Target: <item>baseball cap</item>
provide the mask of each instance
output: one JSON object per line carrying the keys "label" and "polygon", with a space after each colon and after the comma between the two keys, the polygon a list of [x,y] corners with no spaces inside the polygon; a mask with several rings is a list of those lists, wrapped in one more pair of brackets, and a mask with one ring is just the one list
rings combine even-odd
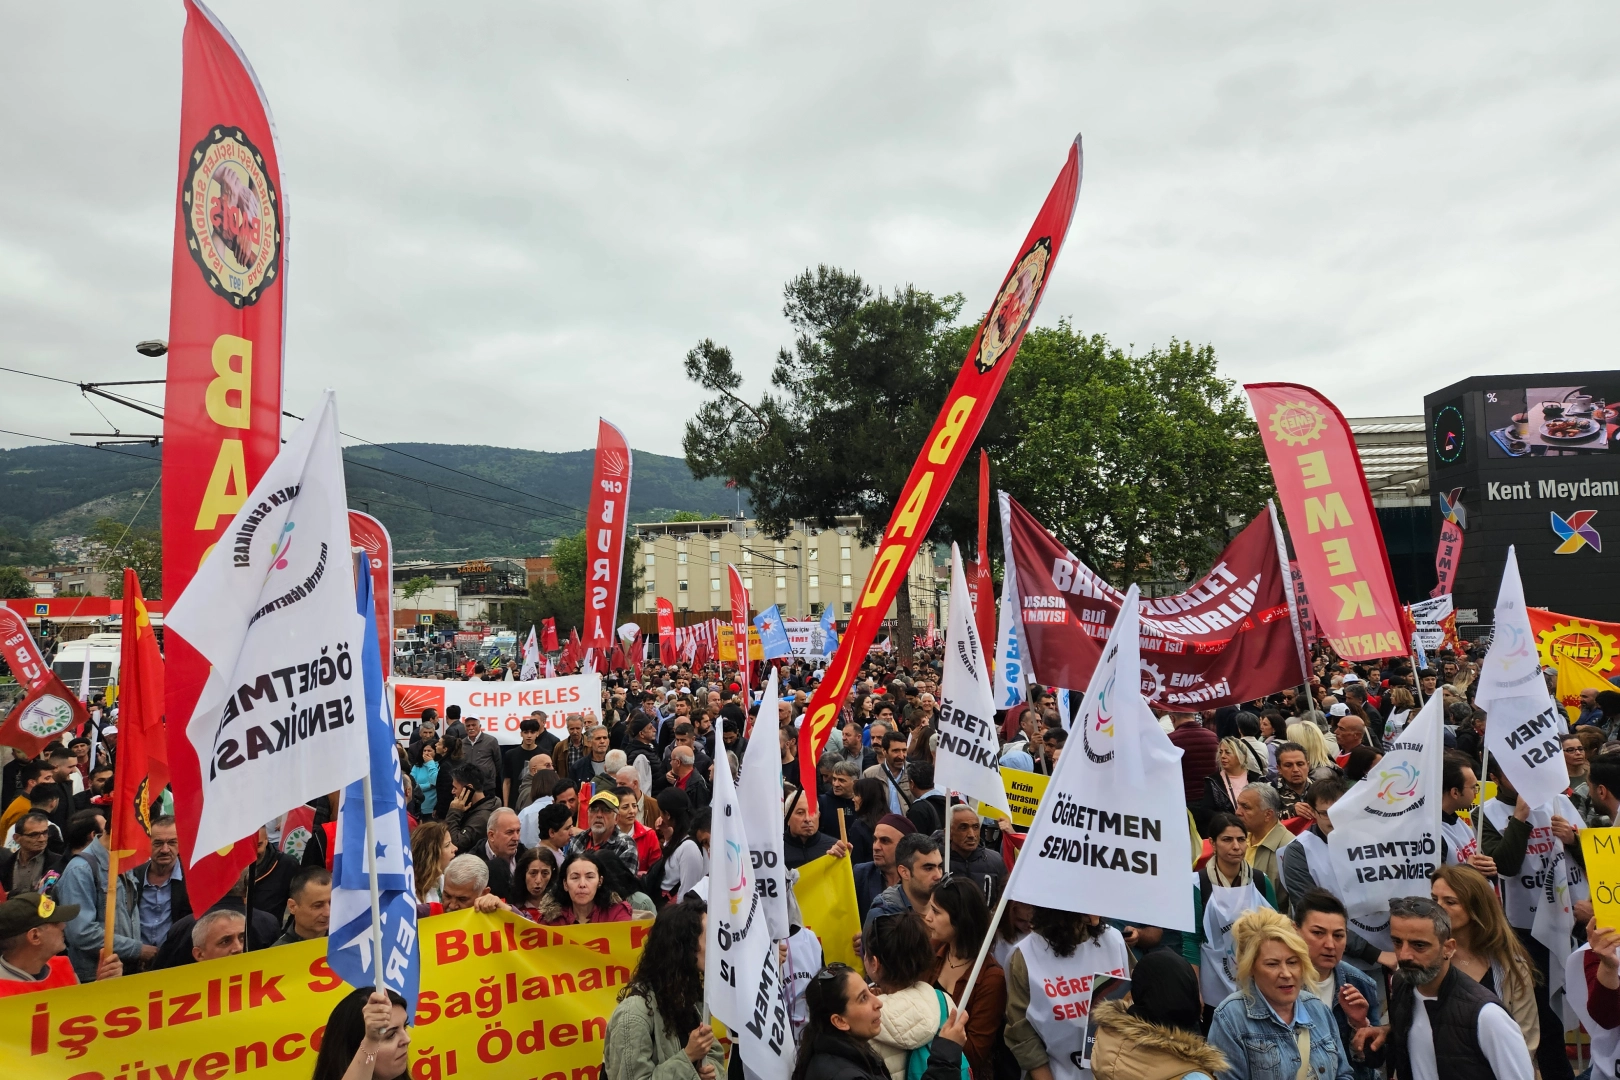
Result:
{"label": "baseball cap", "polygon": [[75,904],[58,904],[50,897],[32,891],[14,894],[0,906],[0,940],[16,936],[43,925],[66,923],[79,915],[80,906]]}
{"label": "baseball cap", "polygon": [[1342,680],[1342,685],[1358,684],[1363,682],[1360,676],[1353,673],[1344,676]]}
{"label": "baseball cap", "polygon": [[594,806],[598,804],[603,804],[615,810],[619,807],[619,800],[617,796],[611,792],[607,791],[602,791],[593,795],[589,801],[589,806]]}
{"label": "baseball cap", "polygon": [[1329,715],[1336,717],[1343,717],[1349,715],[1349,707],[1343,703],[1335,703],[1328,709]]}

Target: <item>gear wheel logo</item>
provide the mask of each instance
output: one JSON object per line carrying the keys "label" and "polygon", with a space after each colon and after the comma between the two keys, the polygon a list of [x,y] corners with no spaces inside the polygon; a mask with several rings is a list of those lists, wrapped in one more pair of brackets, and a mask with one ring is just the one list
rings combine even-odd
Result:
{"label": "gear wheel logo", "polygon": [[1558,657],[1568,657],[1600,675],[1607,676],[1615,670],[1617,661],[1620,657],[1620,642],[1615,635],[1605,633],[1597,626],[1574,619],[1557,623],[1538,634],[1539,649],[1546,663],[1555,663]]}
{"label": "gear wheel logo", "polygon": [[1326,418],[1320,409],[1306,402],[1294,401],[1283,401],[1276,406],[1270,417],[1269,428],[1279,441],[1295,446],[1305,445],[1320,436],[1326,425]]}
{"label": "gear wheel logo", "polygon": [[1144,697],[1151,701],[1160,701],[1164,688],[1164,678],[1157,666],[1151,663],[1141,662],[1141,691]]}

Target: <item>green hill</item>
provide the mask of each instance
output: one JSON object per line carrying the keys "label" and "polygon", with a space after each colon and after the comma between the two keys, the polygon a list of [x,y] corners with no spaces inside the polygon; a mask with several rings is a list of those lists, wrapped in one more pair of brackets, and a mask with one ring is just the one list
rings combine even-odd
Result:
{"label": "green hill", "polygon": [[[390,530],[398,560],[545,554],[553,539],[581,529],[595,452],[548,453],[498,447],[420,443],[398,443],[345,449],[349,505],[377,516]],[[150,493],[137,524],[150,528],[158,525],[161,492],[156,490],[159,451],[149,447],[121,448],[115,453],[84,447],[52,446],[0,451],[0,562],[36,562],[41,542],[84,534],[98,517],[127,520]],[[681,510],[728,517],[737,513],[737,496],[718,481],[694,481],[683,459],[635,451],[630,513],[632,521],[662,520]]]}

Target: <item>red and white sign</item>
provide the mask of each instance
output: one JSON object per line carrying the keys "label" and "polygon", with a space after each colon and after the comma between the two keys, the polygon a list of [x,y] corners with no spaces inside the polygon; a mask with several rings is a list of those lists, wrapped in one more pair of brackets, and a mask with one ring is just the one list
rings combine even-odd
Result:
{"label": "red and white sign", "polygon": [[601,419],[586,528],[587,574],[583,643],[588,648],[610,650],[614,643],[615,616],[618,606],[632,466],[631,452],[623,433],[611,423]]}
{"label": "red and white sign", "polygon": [[87,711],[74,692],[66,687],[45,661],[32,637],[23,614],[9,607],[0,606],[0,650],[12,674],[26,692],[0,723],[0,744],[18,748],[31,758],[40,754],[49,743],[71,729],[76,729],[88,719]]}
{"label": "red and white sign", "polygon": [[351,544],[364,550],[372,579],[373,593],[379,648],[384,679],[392,677],[393,648],[391,635],[393,623],[392,596],[392,578],[393,572],[391,539],[384,525],[376,518],[361,512],[349,510],[349,523]]}
{"label": "red and white sign", "polygon": [[1349,426],[1335,405],[1310,388],[1286,383],[1246,384],[1306,587],[1315,604],[1315,614],[1331,647],[1343,658],[1353,660],[1406,655],[1409,639],[1405,609],[1399,600],[1372,501]]}
{"label": "red and white sign", "polygon": [[[1289,574],[1280,559],[1270,511],[1266,509],[1229,544],[1207,576],[1182,594],[1140,601],[1142,694],[1157,706],[1195,711],[1240,704],[1306,681],[1288,606]],[[1071,688],[1088,686],[1125,595],[1080,561],[1016,502],[1003,493],[1000,498],[1016,572],[1022,624],[1034,678],[1041,683]]]}
{"label": "red and white sign", "polygon": [[528,681],[445,681],[399,678],[390,680],[396,736],[403,743],[416,731],[423,708],[435,708],[442,731],[447,706],[459,705],[463,721],[473,716],[504,745],[521,743],[520,725],[535,709],[545,713],[544,730],[567,739],[566,716],[574,712],[584,715],[587,730],[601,720],[601,676],[589,674]]}
{"label": "red and white sign", "polygon": [[660,663],[666,666],[672,666],[679,662],[675,639],[676,635],[673,604],[666,598],[661,597],[656,599],[658,637],[660,657]]}
{"label": "red and white sign", "polygon": [[[728,565],[729,591],[731,610],[732,643],[749,641],[750,620],[749,615],[749,598],[739,571],[735,565]],[[737,679],[746,701],[749,692],[749,664],[746,659],[737,663]],[[733,651],[734,657],[738,651],[734,643]]]}
{"label": "red and white sign", "polygon": [[1436,555],[1437,584],[1431,592],[1431,597],[1450,595],[1460,560],[1464,542],[1464,534],[1462,528],[1455,520],[1447,519],[1442,524],[1437,544]]}
{"label": "red and white sign", "polygon": [[[186,0],[178,178],[167,361],[162,476],[163,597],[172,607],[280,450],[287,215],[273,124],[265,96],[249,63],[223,25],[202,4]],[[191,717],[210,670],[209,661],[175,634],[165,640],[165,708],[171,740],[184,741],[185,719]],[[207,856],[220,862],[217,874],[195,865],[187,871],[188,883],[230,876],[257,853],[250,836],[233,857]],[[205,905],[218,895],[205,885],[192,891]],[[171,746],[171,764],[185,752]]]}

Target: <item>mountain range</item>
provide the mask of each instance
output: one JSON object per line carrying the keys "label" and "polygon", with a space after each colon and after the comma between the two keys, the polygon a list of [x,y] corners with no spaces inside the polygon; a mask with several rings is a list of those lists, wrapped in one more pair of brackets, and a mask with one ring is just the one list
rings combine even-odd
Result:
{"label": "mountain range", "polygon": [[[391,532],[397,561],[545,554],[554,539],[582,529],[595,451],[552,453],[488,446],[421,443],[365,444],[344,449],[349,505],[377,516]],[[107,517],[153,529],[160,523],[159,449],[141,446],[102,450],[80,446],[49,446],[0,451],[0,562],[35,562],[44,544],[84,535],[98,518]],[[663,521],[682,511],[717,517],[733,516],[749,506],[719,480],[694,480],[683,458],[634,451],[630,512],[631,521]]]}

